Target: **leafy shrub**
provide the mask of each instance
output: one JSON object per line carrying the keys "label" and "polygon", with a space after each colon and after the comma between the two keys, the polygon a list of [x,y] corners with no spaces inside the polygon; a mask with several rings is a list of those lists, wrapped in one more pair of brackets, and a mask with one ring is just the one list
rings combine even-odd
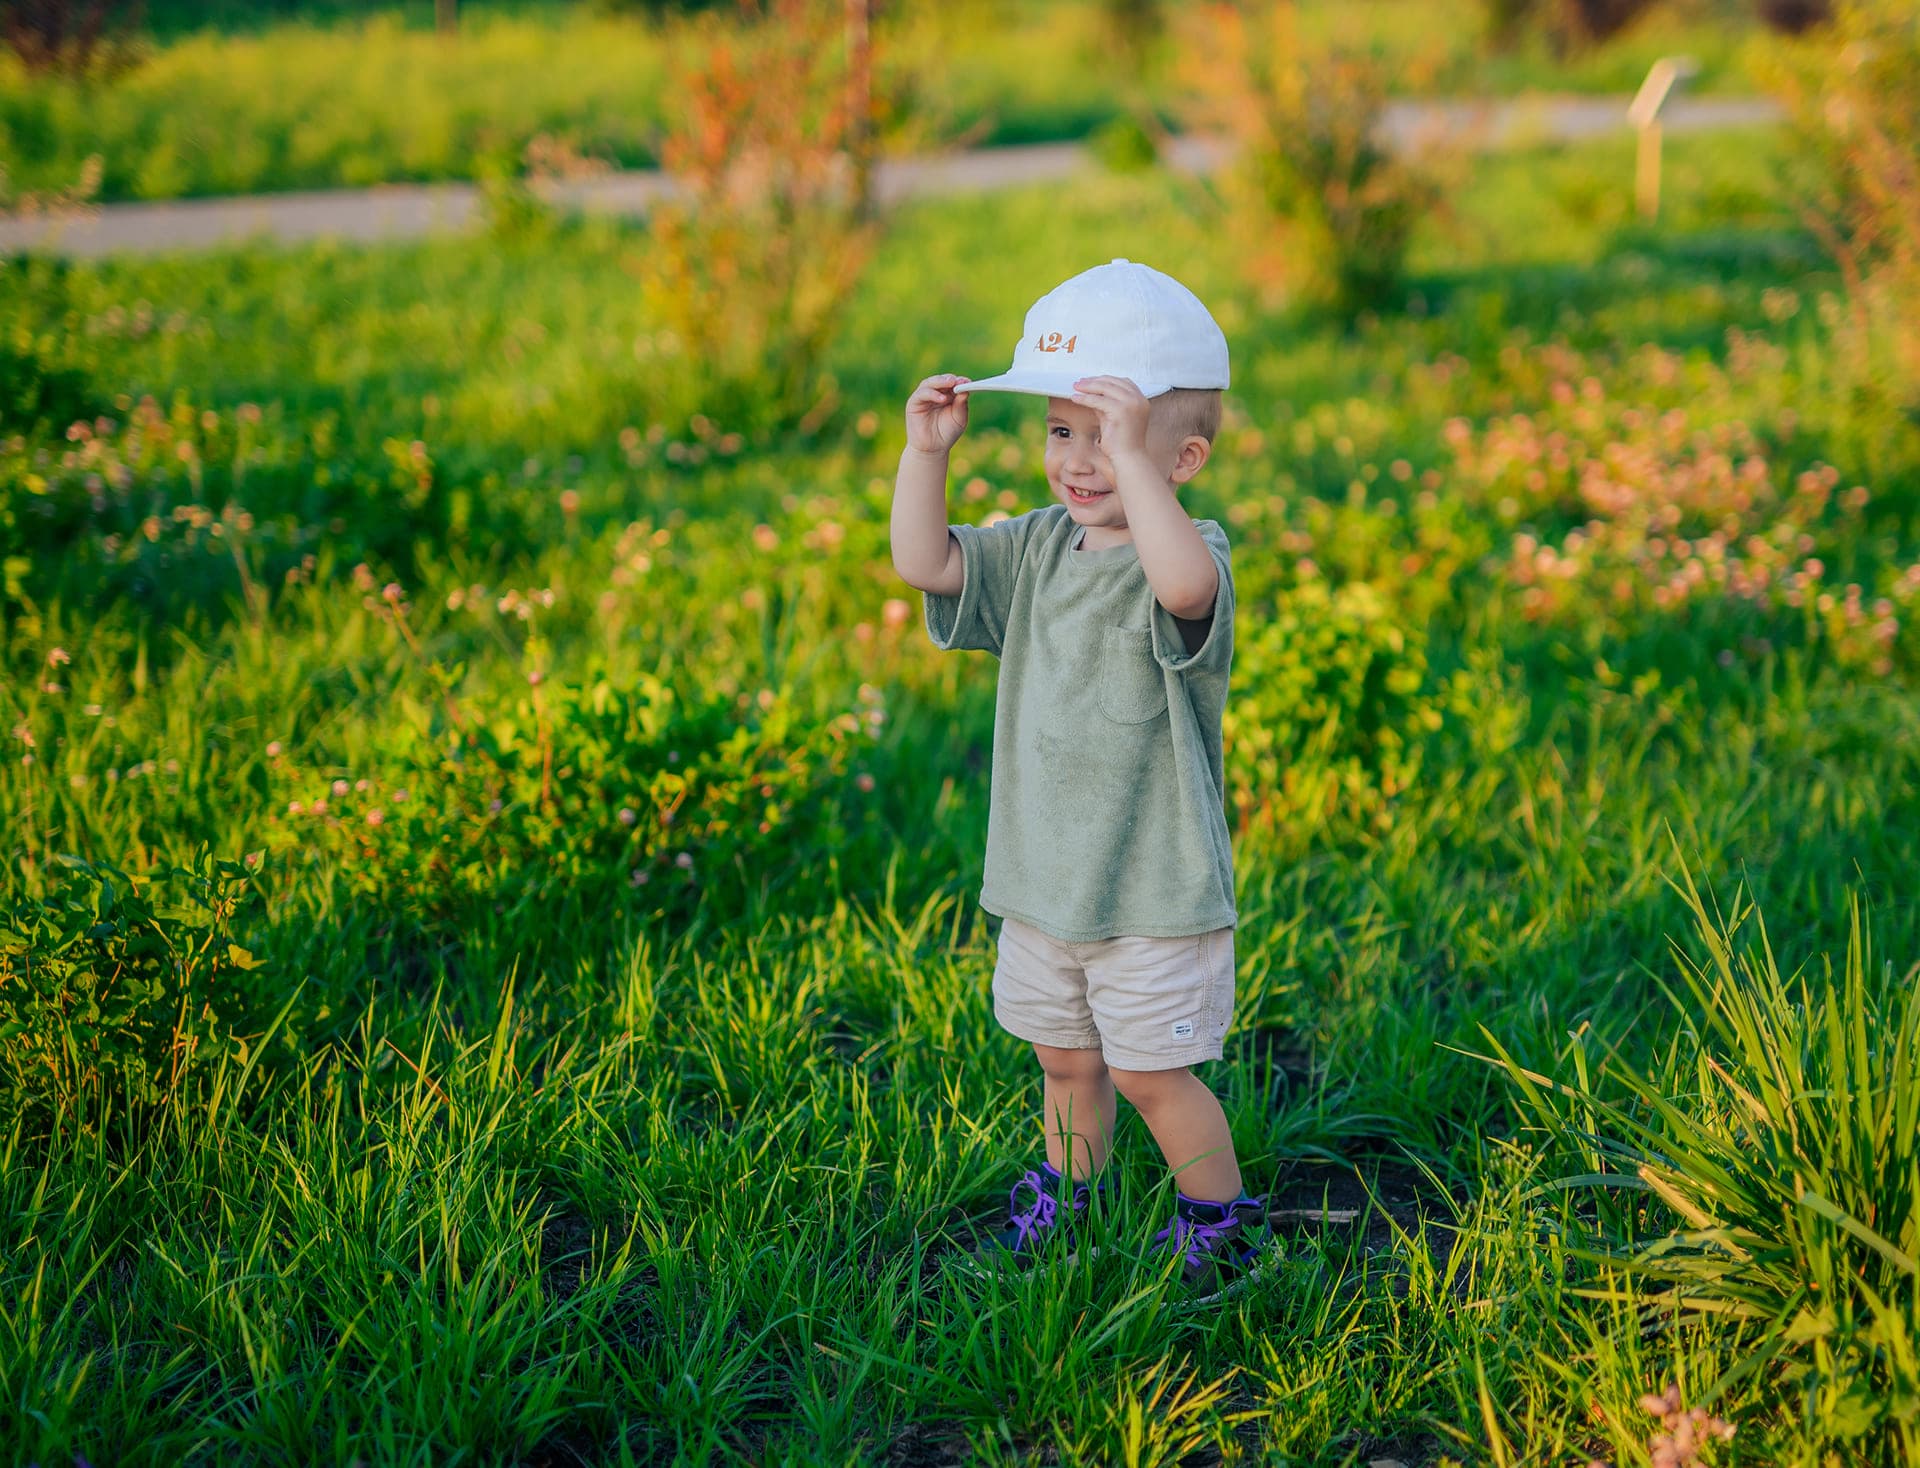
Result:
{"label": "leafy shrub", "polygon": [[1089,136],[1087,144],[1089,150],[1104,166],[1121,173],[1138,172],[1152,167],[1159,161],[1160,151],[1158,142],[1138,117],[1128,112],[1102,125]]}
{"label": "leafy shrub", "polygon": [[80,77],[96,71],[109,76],[134,64],[133,34],[144,18],[144,0],[0,0],[0,35],[30,73],[56,71]]}
{"label": "leafy shrub", "polygon": [[542,924],[564,928],[563,912],[686,919],[697,906],[736,912],[752,893],[799,880],[807,862],[846,841],[841,802],[870,725],[852,711],[815,724],[771,692],[758,700],[686,694],[649,675],[624,685],[591,668],[575,683],[551,682],[534,672],[524,698],[468,698],[454,705],[461,726],[436,734],[420,719],[397,732],[372,757],[381,772],[355,782],[310,778],[290,764],[282,773],[294,780],[278,845],[335,858],[346,890],[376,899],[382,910],[407,913],[431,931],[456,931],[477,912],[539,912]]}
{"label": "leafy shrub", "polygon": [[0,217],[15,216],[26,218],[47,217],[65,219],[88,212],[95,205],[104,174],[104,160],[99,153],[88,155],[80,161],[71,180],[63,180],[56,186],[37,189],[16,189],[4,163],[0,163]]}
{"label": "leafy shrub", "polygon": [[[1697,364],[1689,373],[1678,355],[1647,346],[1637,354],[1638,383],[1604,383],[1586,358],[1554,343],[1514,356],[1514,368],[1535,406],[1476,425],[1461,417],[1446,420],[1441,436],[1453,459],[1445,477],[1459,500],[1510,528],[1508,545],[1486,564],[1515,588],[1523,615],[1532,621],[1628,630],[1648,617],[1688,619],[1699,636],[1719,641],[1725,661],[1761,657],[1778,646],[1820,644],[1834,659],[1886,677],[1911,656],[1898,635],[1920,593],[1920,566],[1888,555],[1858,556],[1872,495],[1865,484],[1841,485],[1838,469],[1818,460],[1794,471],[1777,463],[1765,438],[1747,421],[1713,405],[1734,379],[1759,375],[1781,381],[1787,358],[1780,347],[1734,327],[1727,332],[1727,366]],[[1682,380],[1688,384],[1687,407],[1661,405]],[[1784,404],[1774,430],[1797,426],[1792,407]]]}
{"label": "leafy shrub", "polygon": [[1166,29],[1166,9],[1164,0],[1101,0],[1099,11],[1102,33],[1112,43],[1126,76],[1138,78],[1145,69],[1149,58]]}
{"label": "leafy shrub", "polygon": [[509,541],[523,531],[529,505],[454,482],[420,440],[385,439],[374,462],[357,462],[341,450],[336,416],[321,412],[289,432],[285,404],[240,403],[223,412],[196,406],[177,393],[170,404],[118,396],[113,414],[67,420],[57,451],[28,437],[0,437],[0,560],[18,568],[6,595],[102,604],[130,597],[150,615],[166,619],[188,604],[219,612],[231,597],[258,609],[270,586],[313,580],[335,561],[356,556],[407,566],[422,542],[442,547],[471,537]]}
{"label": "leafy shrub", "polygon": [[1920,162],[1920,32],[1910,6],[1895,0],[1848,0],[1839,6],[1834,23],[1802,42],[1784,43],[1765,69],[1772,87],[1788,106],[1799,142],[1803,216],[1835,254],[1856,307],[1850,328],[1841,332],[1840,360],[1851,361],[1862,384],[1889,384],[1910,412],[1920,415]]}
{"label": "leafy shrub", "polygon": [[1542,31],[1555,55],[1563,57],[1582,49],[1600,45],[1627,28],[1649,7],[1650,0],[1485,0],[1488,36],[1496,46],[1511,46],[1526,30]]}
{"label": "leafy shrub", "polygon": [[1336,46],[1318,52],[1301,43],[1291,0],[1267,0],[1262,11],[1215,3],[1199,11],[1184,55],[1193,98],[1186,104],[1192,124],[1231,136],[1239,153],[1226,175],[1224,204],[1254,283],[1271,294],[1291,293],[1350,313],[1389,302],[1398,291],[1412,229],[1444,196],[1431,150],[1425,158],[1396,155],[1379,132],[1393,77],[1379,54]]}
{"label": "leafy shrub", "polygon": [[[679,43],[652,27],[592,16],[575,7],[464,6],[458,43],[415,25],[394,4],[338,5],[325,15],[303,0],[300,13],[279,24],[257,13],[229,31],[214,24],[156,47],[139,68],[106,87],[63,77],[28,78],[12,58],[0,54],[0,154],[21,186],[45,191],[69,183],[90,155],[102,158],[101,200],[177,197],[308,187],[354,187],[412,179],[472,178],[476,159],[496,150],[512,156],[540,132],[564,129],[581,135],[595,152],[637,168],[655,163],[644,136],[674,96],[670,76]],[[413,16],[424,21],[431,7],[415,6]]]}
{"label": "leafy shrub", "polygon": [[[71,308],[71,268],[55,259],[0,259],[0,438],[17,434],[22,441],[65,429],[75,419],[92,416],[101,404],[90,374],[63,356],[61,338],[52,324]],[[0,497],[0,536],[12,512],[6,497]],[[0,170],[0,212],[9,206],[4,171]],[[10,303],[25,297],[34,301],[32,310],[21,310]]]}
{"label": "leafy shrub", "polygon": [[477,209],[482,225],[490,238],[505,244],[537,244],[549,237],[559,222],[558,212],[535,192],[529,182],[509,161],[493,156],[482,156],[475,159]]}
{"label": "leafy shrub", "polygon": [[1337,816],[1368,826],[1384,826],[1390,801],[1410,784],[1419,766],[1423,736],[1441,723],[1437,704],[1427,690],[1424,646],[1394,622],[1380,596],[1366,583],[1351,583],[1334,590],[1316,578],[1283,595],[1275,611],[1235,642],[1232,696],[1222,722],[1230,797],[1242,832],[1276,824],[1318,823]]}
{"label": "leafy shrub", "polygon": [[[0,341],[0,433],[35,435],[92,414],[97,400],[88,375],[71,367],[55,365],[34,341],[17,339],[11,343]],[[0,525],[12,512],[0,507]]]}
{"label": "leafy shrub", "polygon": [[1920,1456],[1920,1011],[1920,964],[1898,975],[1889,961],[1876,963],[1855,902],[1846,959],[1783,976],[1756,910],[1737,893],[1730,917],[1712,917],[1683,866],[1681,886],[1706,957],[1679,956],[1681,987],[1667,992],[1679,1030],[1653,1068],[1596,1064],[1584,1034],[1575,1038],[1574,1080],[1559,1082],[1525,1068],[1492,1041],[1523,1113],[1545,1136],[1551,1163],[1576,1168],[1546,1185],[1603,1199],[1591,1227],[1568,1215],[1580,1256],[1600,1264],[1628,1300],[1739,1331],[1748,1352],[1699,1402],[1758,1372],[1800,1403],[1809,1461],[1911,1462]]}
{"label": "leafy shrub", "polygon": [[[319,542],[326,525],[301,526],[292,514],[258,524],[236,495],[251,475],[250,495],[282,478],[287,443],[262,430],[263,411],[249,403],[224,418],[178,399],[167,409],[148,396],[119,416],[66,415],[73,402],[62,404],[63,441],[57,454],[29,438],[0,441],[0,556],[24,568],[11,582],[6,596],[105,602],[128,596],[159,616],[190,602],[214,602],[242,591],[254,595],[246,577],[297,572],[304,547]],[[297,469],[292,477],[310,497],[323,494],[311,472],[301,481]],[[324,522],[325,510],[315,498],[303,507]]]}
{"label": "leafy shrub", "polygon": [[564,218],[561,212],[542,193],[543,188],[558,183],[604,175],[612,167],[606,160],[581,153],[571,137],[541,132],[529,140],[517,159],[494,150],[475,157],[475,176],[479,186],[479,213],[491,237],[509,244],[543,244],[549,242]]}
{"label": "leafy shrub", "polygon": [[239,922],[261,870],[262,854],[254,853],[243,863],[214,858],[204,847],[191,867],[160,868],[136,880],[113,867],[60,856],[62,879],[50,895],[0,911],[0,1101],[8,1114],[29,1114],[43,1124],[56,1110],[89,1117],[164,1105],[221,1056],[248,1059],[247,1023],[256,993],[245,976],[257,963],[239,939]]}
{"label": "leafy shrub", "polygon": [[1832,0],[1757,0],[1756,9],[1763,22],[1774,29],[1791,34],[1798,34],[1831,21],[1833,17]]}
{"label": "leafy shrub", "polygon": [[774,0],[765,23],[747,33],[731,33],[704,16],[705,57],[676,80],[684,104],[672,111],[658,147],[662,166],[681,192],[652,208],[650,247],[631,261],[648,309],[680,355],[691,400],[684,405],[732,427],[814,426],[832,409],[837,389],[821,371],[821,359],[849,295],[874,248],[878,232],[859,195],[855,149],[869,133],[851,106],[838,8],[815,0]]}

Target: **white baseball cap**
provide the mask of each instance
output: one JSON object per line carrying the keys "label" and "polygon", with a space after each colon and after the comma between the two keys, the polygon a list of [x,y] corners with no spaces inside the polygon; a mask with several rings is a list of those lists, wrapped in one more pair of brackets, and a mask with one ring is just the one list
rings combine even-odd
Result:
{"label": "white baseball cap", "polygon": [[1177,280],[1146,265],[1118,258],[1075,276],[1048,292],[1029,309],[1010,369],[998,376],[956,384],[955,392],[995,390],[1071,398],[1075,381],[1088,376],[1111,375],[1130,378],[1147,398],[1175,388],[1225,388],[1230,385],[1226,338],[1202,302]]}

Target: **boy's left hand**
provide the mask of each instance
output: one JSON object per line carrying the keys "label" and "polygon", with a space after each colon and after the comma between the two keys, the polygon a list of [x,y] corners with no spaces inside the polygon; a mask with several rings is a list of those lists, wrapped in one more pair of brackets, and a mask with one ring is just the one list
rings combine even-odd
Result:
{"label": "boy's left hand", "polygon": [[1099,417],[1101,446],[1110,460],[1129,454],[1145,452],[1150,402],[1131,379],[1110,375],[1100,375],[1077,379],[1071,400],[1093,409]]}

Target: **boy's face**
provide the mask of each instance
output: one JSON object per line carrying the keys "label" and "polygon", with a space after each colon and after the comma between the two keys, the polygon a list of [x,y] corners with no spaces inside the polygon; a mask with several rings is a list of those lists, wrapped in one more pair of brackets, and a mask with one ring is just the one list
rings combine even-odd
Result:
{"label": "boy's face", "polygon": [[[1067,505],[1074,520],[1082,525],[1120,528],[1126,525],[1124,506],[1115,484],[1111,462],[1099,444],[1100,418],[1092,408],[1065,398],[1049,397],[1046,421],[1045,473],[1054,496]],[[1150,414],[1146,440],[1147,454],[1170,487],[1186,481],[1203,464],[1210,446],[1202,437],[1175,438],[1169,433],[1156,403]],[[1076,490],[1092,491],[1092,499],[1079,497]]]}

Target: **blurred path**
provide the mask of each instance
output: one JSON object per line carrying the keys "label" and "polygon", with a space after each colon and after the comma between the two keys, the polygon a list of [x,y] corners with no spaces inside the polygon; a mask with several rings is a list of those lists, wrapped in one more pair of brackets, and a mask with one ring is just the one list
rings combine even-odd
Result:
{"label": "blurred path", "polygon": [[[282,242],[329,236],[349,240],[391,239],[465,228],[475,221],[477,192],[473,184],[452,182],[147,203],[110,204],[64,218],[0,219],[0,254],[31,248],[73,256],[193,249],[242,242],[261,235]],[[1400,101],[1388,107],[1382,130],[1394,145],[1404,147],[1426,137],[1487,148],[1581,139],[1626,129],[1626,97],[1538,97],[1500,100]],[[926,193],[971,192],[1068,174],[1088,160],[1084,145],[1070,142],[997,147],[928,158],[882,160],[876,168],[876,192],[884,200]],[[655,170],[633,170],[543,187],[540,192],[551,201],[599,212],[637,214],[672,186]],[[1779,120],[1778,105],[1760,98],[1681,98],[1667,105],[1661,121],[1669,134]],[[1222,140],[1183,136],[1171,148],[1173,166],[1197,171],[1214,169],[1228,154]]]}

